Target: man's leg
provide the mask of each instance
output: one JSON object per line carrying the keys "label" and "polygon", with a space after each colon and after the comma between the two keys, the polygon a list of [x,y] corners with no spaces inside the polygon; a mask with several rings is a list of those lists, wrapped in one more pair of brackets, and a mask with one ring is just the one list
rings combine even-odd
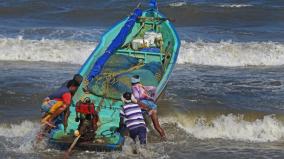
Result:
{"label": "man's leg", "polygon": [[66,131],[66,129],[68,126],[68,119],[70,115],[70,110],[69,109],[65,109],[64,114],[64,119],[63,123],[64,127],[64,131]]}
{"label": "man's leg", "polygon": [[135,129],[129,130],[129,135],[132,139],[134,142],[135,144],[136,142],[136,138],[138,134],[138,130],[136,127]]}
{"label": "man's leg", "polygon": [[66,110],[67,106],[65,104],[63,105],[53,113],[51,115],[49,119],[48,118],[48,122],[50,122],[55,118]]}
{"label": "man's leg", "polygon": [[52,113],[53,115],[56,111],[57,110],[63,105],[63,102],[62,101],[58,101],[52,106],[51,107],[48,113],[42,120],[43,123],[51,121],[50,118],[52,117]]}
{"label": "man's leg", "polygon": [[137,127],[136,129],[135,127],[135,129],[129,130],[129,135],[132,139],[134,142],[134,144],[132,144],[132,150],[134,154],[135,154],[139,153],[137,152],[136,141],[136,137],[137,137],[139,132]]}
{"label": "man's leg", "polygon": [[147,100],[143,100],[140,102],[142,102],[148,106],[151,110],[150,112],[152,113],[149,114],[152,120],[152,122],[154,126],[154,127],[158,132],[163,140],[164,138],[165,140],[165,133],[163,129],[161,127],[158,120],[157,110],[157,106],[153,101]]}
{"label": "man's leg", "polygon": [[146,145],[147,141],[147,132],[146,127],[140,127],[138,128],[139,130],[138,134],[139,140],[141,145]]}
{"label": "man's leg", "polygon": [[152,110],[151,118],[155,129],[158,131],[162,139],[166,138],[165,137],[165,133],[163,128],[161,128],[160,124],[158,119],[157,110]]}

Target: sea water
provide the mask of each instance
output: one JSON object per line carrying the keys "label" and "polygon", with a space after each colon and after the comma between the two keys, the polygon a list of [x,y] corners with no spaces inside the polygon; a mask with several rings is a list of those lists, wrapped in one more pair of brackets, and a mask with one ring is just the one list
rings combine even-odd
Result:
{"label": "sea water", "polygon": [[[177,63],[164,94],[159,101],[159,113],[160,121],[166,132],[168,140],[161,143],[156,132],[149,132],[147,148],[141,147],[138,155],[133,154],[131,140],[127,139],[122,152],[110,152],[74,151],[71,157],[78,158],[176,158],[215,159],[228,158],[284,158],[284,152],[284,44],[284,2],[280,0],[244,0],[240,1],[226,0],[168,0],[159,2],[159,10],[176,21],[174,24],[181,39],[181,47]],[[115,23],[131,13],[139,1],[118,0],[106,1],[93,0],[75,1],[62,1],[22,0],[20,1],[0,1],[0,131],[0,158],[60,158],[64,155],[63,151],[47,148],[45,144],[35,145],[34,137],[39,128],[40,110],[41,100],[75,74],[99,42],[100,36]],[[142,6],[147,6],[146,1],[142,1]]]}

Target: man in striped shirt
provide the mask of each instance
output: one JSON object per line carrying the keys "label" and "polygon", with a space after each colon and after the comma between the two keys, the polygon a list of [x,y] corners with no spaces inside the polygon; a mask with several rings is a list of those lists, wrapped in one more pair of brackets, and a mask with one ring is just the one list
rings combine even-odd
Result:
{"label": "man in striped shirt", "polygon": [[124,123],[129,130],[129,136],[134,140],[132,141],[136,142],[136,137],[138,136],[141,145],[142,144],[146,144],[147,137],[147,133],[146,126],[142,113],[141,109],[138,104],[133,103],[131,100],[132,94],[128,92],[127,92],[123,94],[122,99],[125,105],[123,106],[122,107],[120,113],[120,127],[123,127]]}

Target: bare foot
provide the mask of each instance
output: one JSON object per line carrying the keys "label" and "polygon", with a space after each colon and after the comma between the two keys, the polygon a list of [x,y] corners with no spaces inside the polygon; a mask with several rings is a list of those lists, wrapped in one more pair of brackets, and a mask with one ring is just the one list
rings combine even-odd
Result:
{"label": "bare foot", "polygon": [[160,140],[164,142],[168,141],[167,140],[166,136],[162,136]]}

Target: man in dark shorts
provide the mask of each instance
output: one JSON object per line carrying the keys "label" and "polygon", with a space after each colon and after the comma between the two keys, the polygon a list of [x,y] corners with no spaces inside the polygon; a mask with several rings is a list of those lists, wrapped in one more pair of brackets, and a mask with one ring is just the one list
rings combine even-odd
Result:
{"label": "man in dark shorts", "polygon": [[146,144],[147,138],[147,133],[146,126],[142,113],[141,109],[138,104],[132,102],[131,99],[132,94],[128,92],[125,92],[122,97],[122,101],[124,102],[124,106],[122,106],[120,113],[120,128],[122,128],[125,124],[129,131],[129,135],[133,140],[135,143],[138,136],[140,143],[141,144]]}

